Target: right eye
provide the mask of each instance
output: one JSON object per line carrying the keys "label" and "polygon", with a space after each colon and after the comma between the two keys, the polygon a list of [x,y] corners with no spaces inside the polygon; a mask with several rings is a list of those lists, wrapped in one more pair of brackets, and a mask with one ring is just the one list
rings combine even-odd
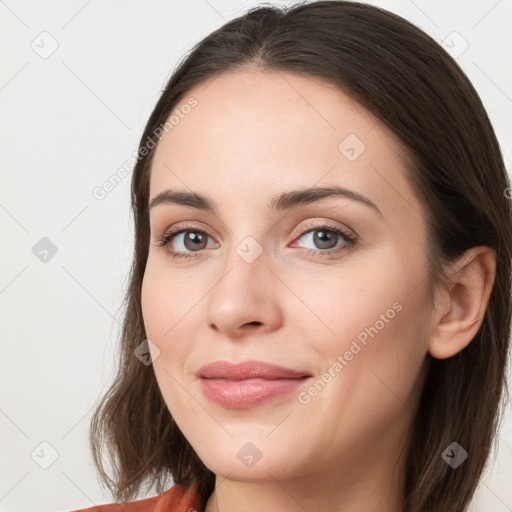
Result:
{"label": "right eye", "polygon": [[[185,226],[181,225],[164,234],[157,243],[158,246],[170,246],[174,242],[178,241],[184,248],[176,249],[169,247],[167,249],[170,254],[174,257],[181,258],[193,257],[191,255],[209,247],[204,246],[210,237],[205,231],[194,227],[195,226]],[[184,235],[180,241],[181,235]],[[187,251],[191,251],[191,253],[187,253]]]}

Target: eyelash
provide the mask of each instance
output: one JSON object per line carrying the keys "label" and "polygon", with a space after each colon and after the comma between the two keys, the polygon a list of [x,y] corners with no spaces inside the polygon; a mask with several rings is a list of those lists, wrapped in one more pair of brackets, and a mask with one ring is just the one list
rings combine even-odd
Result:
{"label": "eyelash", "polygon": [[[332,232],[342,236],[345,240],[345,244],[340,248],[325,250],[318,250],[305,248],[301,248],[303,253],[309,255],[322,257],[340,252],[344,250],[352,248],[358,244],[358,237],[350,234],[338,227],[332,225],[324,224],[319,226],[311,225],[305,226],[303,230],[298,234],[296,238],[300,238],[304,235],[312,231],[327,231]],[[160,237],[156,243],[157,246],[167,246],[174,237],[184,232],[194,232],[212,238],[204,230],[198,229],[192,225],[186,224],[171,230]],[[196,259],[204,249],[188,253],[167,249],[170,256],[174,259]]]}

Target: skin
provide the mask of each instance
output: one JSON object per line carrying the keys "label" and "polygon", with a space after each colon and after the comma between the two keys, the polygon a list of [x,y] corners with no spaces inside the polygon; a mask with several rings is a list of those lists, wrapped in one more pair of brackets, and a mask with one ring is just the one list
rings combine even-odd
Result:
{"label": "skin", "polygon": [[[405,459],[409,428],[415,414],[426,371],[426,354],[443,359],[459,352],[471,341],[480,326],[494,279],[495,255],[486,247],[474,247],[460,265],[453,267],[452,281],[440,291],[434,311],[428,302],[425,211],[404,176],[400,143],[378,120],[342,91],[316,78],[249,68],[226,74],[193,88],[175,108],[179,109],[192,96],[199,102],[172,130],[162,136],[152,162],[150,200],[166,188],[203,193],[219,206],[216,214],[181,205],[161,204],[150,212],[151,240],[141,297],[146,334],[153,343],[154,371],[164,399],[174,419],[205,465],[216,474],[216,486],[205,511],[245,511],[395,511],[403,509]],[[297,390],[248,409],[225,409],[203,396],[195,372],[204,364],[220,359],[236,362],[253,358],[308,372],[320,379],[366,327],[373,326],[396,303],[402,307],[351,359],[308,403],[299,403]],[[275,195],[295,188],[340,185],[370,198],[382,215],[360,202],[335,196],[286,211],[271,211],[268,204]],[[157,246],[158,237],[185,221],[209,234],[197,259],[171,259],[168,248],[194,255],[194,250],[180,234],[166,247]],[[324,222],[356,232],[359,244],[324,257],[304,254],[302,247],[324,252],[343,248],[344,238],[322,246],[312,238]],[[249,235],[256,240],[263,252],[250,264],[237,253],[237,246]],[[338,146],[351,133],[365,144],[365,150],[351,162]],[[236,453],[250,441],[263,455],[251,468],[242,463]],[[303,226],[312,226],[304,235],[297,234]]]}

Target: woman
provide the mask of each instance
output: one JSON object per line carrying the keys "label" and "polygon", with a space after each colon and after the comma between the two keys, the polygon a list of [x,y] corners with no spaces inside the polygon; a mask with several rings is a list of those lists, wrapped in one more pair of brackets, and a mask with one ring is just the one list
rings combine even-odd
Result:
{"label": "woman", "polygon": [[[466,510],[481,477],[497,429],[510,339],[512,231],[510,188],[496,136],[477,93],[458,65],[434,40],[406,20],[384,10],[360,3],[323,1],[287,8],[259,7],[221,27],[200,42],[173,73],[145,128],[131,185],[135,227],[135,251],[129,286],[118,376],[91,419],[91,444],[100,474],[119,502],[131,501],[144,483],[157,481],[158,497],[89,509],[93,510],[240,511],[262,510],[451,512]],[[114,478],[108,477],[102,462],[105,447],[114,463]]]}

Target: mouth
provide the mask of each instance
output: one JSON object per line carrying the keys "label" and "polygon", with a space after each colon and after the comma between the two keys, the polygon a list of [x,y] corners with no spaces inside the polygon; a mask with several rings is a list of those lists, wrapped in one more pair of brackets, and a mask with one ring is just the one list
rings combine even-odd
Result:
{"label": "mouth", "polygon": [[229,409],[245,409],[256,406],[282,395],[289,394],[296,390],[310,380],[312,375],[306,372],[258,361],[247,361],[236,364],[225,361],[218,361],[202,367],[196,374],[199,378],[201,390],[206,397],[216,404]]}
{"label": "mouth", "polygon": [[280,395],[289,394],[301,387],[310,377],[267,379],[256,378],[237,380],[232,380],[216,378],[200,379],[200,386],[204,395],[218,405],[231,409],[243,409],[250,408],[268,401]]}
{"label": "mouth", "polygon": [[292,379],[312,376],[309,373],[261,361],[250,360],[237,363],[232,363],[228,361],[216,361],[208,364],[200,368],[196,375],[200,378],[215,378],[231,380],[242,380],[254,378],[260,378],[268,380],[279,379]]}

